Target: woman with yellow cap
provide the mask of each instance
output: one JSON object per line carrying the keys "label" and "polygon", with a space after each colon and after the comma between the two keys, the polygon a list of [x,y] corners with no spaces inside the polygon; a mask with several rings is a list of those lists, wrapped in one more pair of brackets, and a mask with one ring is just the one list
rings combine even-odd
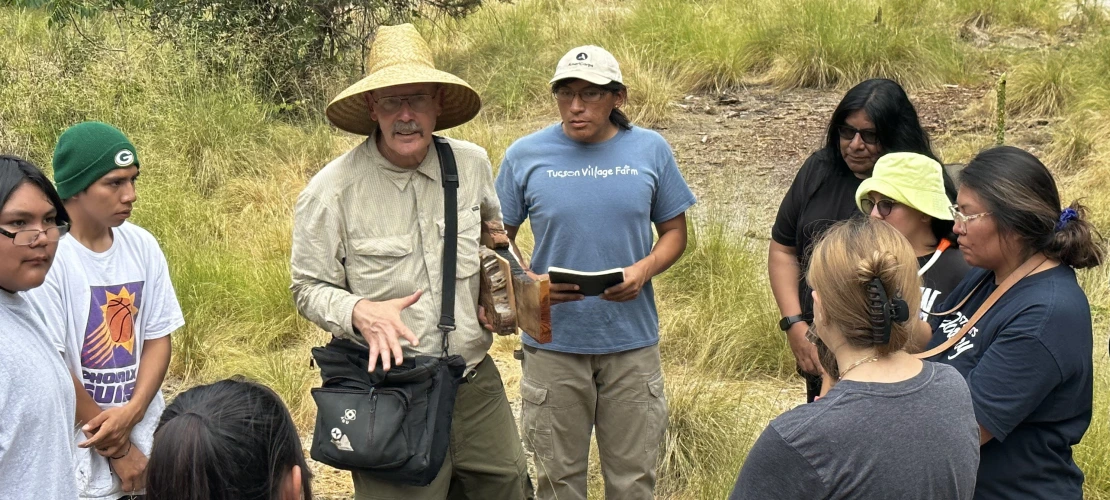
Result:
{"label": "woman with yellow cap", "polygon": [[885,154],[877,160],[871,177],[862,182],[856,192],[857,206],[866,214],[889,223],[908,239],[918,259],[919,268],[918,275],[922,277],[921,315],[924,320],[959,283],[970,268],[959,250],[953,230],[953,217],[949,210],[955,199],[954,184],[940,163],[933,159],[917,153],[902,152]]}

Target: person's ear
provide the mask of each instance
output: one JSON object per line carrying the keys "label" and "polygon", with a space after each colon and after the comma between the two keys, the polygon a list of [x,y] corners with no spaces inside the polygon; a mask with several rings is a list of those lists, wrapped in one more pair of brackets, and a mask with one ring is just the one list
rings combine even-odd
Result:
{"label": "person's ear", "polygon": [[627,99],[627,90],[622,90],[617,93],[617,98],[614,107],[618,109],[626,103]]}
{"label": "person's ear", "polygon": [[294,465],[284,477],[280,489],[280,500],[303,500],[303,490],[301,470],[298,465]]}
{"label": "person's ear", "polygon": [[374,104],[374,100],[371,92],[367,92],[363,94],[363,95],[368,107],[368,111],[370,118],[375,122],[379,122],[378,117],[375,110]]}

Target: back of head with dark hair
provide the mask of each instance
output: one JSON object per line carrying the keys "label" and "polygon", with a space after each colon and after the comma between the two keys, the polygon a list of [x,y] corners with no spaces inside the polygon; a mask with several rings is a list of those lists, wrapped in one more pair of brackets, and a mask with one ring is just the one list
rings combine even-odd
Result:
{"label": "back of head with dark hair", "polygon": [[70,219],[62,201],[50,180],[34,165],[28,161],[14,155],[0,155],[0,207],[4,206],[18,187],[24,184],[30,184],[39,188],[46,196],[57,211],[56,220],[58,224],[69,223]]}
{"label": "back of head with dark hair", "polygon": [[863,110],[874,125],[883,152],[911,152],[924,155],[940,162],[939,158],[933,153],[928,135],[921,126],[916,110],[905,92],[899,84],[890,79],[869,79],[855,86],[846,93],[834,111],[827,130],[825,149],[832,159],[836,167],[847,172],[849,169],[840,152],[840,141],[837,128],[844,124],[848,116],[858,110]]}
{"label": "back of head with dark hair", "polygon": [[311,473],[306,464],[297,430],[284,404],[274,392],[265,386],[239,379],[231,379],[189,389],[178,396],[165,410],[160,419],[147,469],[147,497],[151,500],[277,500],[283,478],[295,465],[300,467],[304,499],[311,500]]}
{"label": "back of head with dark hair", "polygon": [[[618,108],[614,108],[610,113],[609,117],[609,121],[621,129],[630,130],[632,126],[630,119],[625,113]],[[627,87],[619,82],[613,81],[607,84],[598,86],[601,88],[615,94],[622,92],[627,92]],[[572,80],[572,79],[559,80],[552,84],[551,91],[554,92]]]}
{"label": "back of head with dark hair", "polygon": [[1075,212],[1076,218],[1065,222],[1061,218],[1061,200],[1054,178],[1045,166],[1033,155],[1021,149],[1009,146],[1000,146],[981,151],[960,173],[961,189],[969,189],[977,195],[995,220],[1000,232],[1017,235],[1025,247],[1027,257],[1037,252],[1075,268],[1093,267],[1102,263],[1105,251],[1099,234],[1086,219],[1086,208],[1075,200],[1068,208]]}

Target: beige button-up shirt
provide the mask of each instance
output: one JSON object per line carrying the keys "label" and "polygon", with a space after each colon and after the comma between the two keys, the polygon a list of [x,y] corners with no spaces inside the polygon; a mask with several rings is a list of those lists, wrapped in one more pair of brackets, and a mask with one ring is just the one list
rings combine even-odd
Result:
{"label": "beige button-up shirt", "polygon": [[[352,310],[359,300],[381,301],[405,297],[419,289],[425,291],[417,303],[402,311],[401,320],[419,338],[419,347],[399,338],[406,358],[417,354],[437,356],[442,353],[442,336],[437,327],[441,313],[444,218],[444,199],[438,155],[433,145],[417,169],[401,169],[382,157],[372,137],[325,166],[312,179],[300,195],[295,208],[291,261],[292,292],[299,312],[309,320],[338,337],[366,343],[352,326]],[[480,221],[501,219],[500,206],[493,185],[491,164],[484,149],[469,142],[449,139],[458,166],[458,233],[455,312],[456,330],[449,335],[449,353],[462,355],[471,369],[482,360],[492,343],[492,334],[482,328],[477,319]]]}

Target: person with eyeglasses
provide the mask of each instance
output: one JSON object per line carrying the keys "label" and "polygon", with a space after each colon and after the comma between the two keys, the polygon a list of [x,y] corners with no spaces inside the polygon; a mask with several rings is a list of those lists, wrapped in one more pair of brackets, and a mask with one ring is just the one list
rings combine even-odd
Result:
{"label": "person with eyeglasses", "polygon": [[13,155],[0,155],[0,377],[4,378],[0,386],[0,491],[6,499],[16,500],[49,499],[72,500],[78,497],[74,468],[73,415],[75,411],[74,387],[68,370],[53,341],[54,336],[35,304],[27,299],[27,292],[41,286],[54,261],[59,240],[68,230],[69,217],[62,201],[46,176],[32,163]]}
{"label": "person with eyeglasses", "polygon": [[927,313],[938,311],[937,307],[960,282],[970,268],[960,252],[953,231],[953,216],[950,209],[956,194],[955,185],[942,165],[933,159],[916,153],[889,153],[879,158],[870,177],[862,182],[856,192],[857,205],[863,213],[891,224],[908,239],[918,258],[918,275],[922,277],[921,318],[928,319]]}
{"label": "person with eyeglasses", "polygon": [[[1086,208],[1075,201],[1064,208],[1053,175],[1034,155],[1017,148],[1002,145],[979,153],[961,173],[957,204],[951,208],[962,256],[973,268],[939,308],[952,313],[932,320],[933,336],[927,347],[942,349],[931,359],[955,367],[967,381],[979,426],[981,453],[975,492],[975,499],[1082,499],[1084,475],[1073,458],[1073,448],[1083,437],[1092,419],[1093,365],[1092,316],[1087,296],[1078,283],[1075,270],[1099,266],[1105,258],[1105,243],[1087,218]],[[993,304],[989,299],[998,288],[1013,283]],[[982,313],[971,329],[964,331],[963,326]]]}
{"label": "person with eyeglasses", "polygon": [[167,261],[154,235],[129,221],[137,199],[136,184],[141,162],[134,144],[116,127],[92,120],[74,125],[60,135],[53,154],[54,182],[73,223],[68,236],[59,241],[57,257],[43,285],[30,293],[54,335],[54,342],[67,364],[76,394],[77,447],[75,474],[82,499],[113,500],[142,494],[145,486],[144,472],[158,419],[165,405],[161,389],[171,358],[171,334],[185,323],[170,277]]}
{"label": "person with eyeglasses", "polygon": [[658,453],[667,425],[668,413],[659,354],[659,328],[652,278],[668,269],[685,251],[687,236],[686,210],[697,201],[680,173],[670,146],[659,133],[632,125],[622,109],[629,97],[616,59],[602,47],[584,46],[571,49],[561,58],[549,83],[561,121],[515,141],[505,153],[496,182],[507,232],[514,242],[524,220],[530,221],[535,243],[530,269],[544,274],[553,266],[590,272],[621,268],[625,279],[597,296],[583,296],[574,285],[551,283],[551,343],[540,344],[522,335],[522,422],[526,447],[534,453],[538,480],[537,499],[586,499],[591,430],[596,434],[607,498],[653,498]]}
{"label": "person with eyeglasses", "polygon": [[815,348],[804,339],[812,317],[812,300],[805,279],[809,261],[809,251],[815,239],[833,223],[860,215],[855,194],[863,180],[871,176],[875,163],[881,155],[893,152],[912,152],[936,159],[927,133],[921,126],[916,110],[903,89],[894,81],[886,79],[871,79],[858,84],[847,92],[834,111],[827,128],[823,147],[809,156],[800,169],[780,205],[771,233],[768,255],[768,271],[772,292],[782,316],[778,328],[785,333],[799,372],[806,381],[807,401],[813,401],[821,387],[820,366]]}
{"label": "person with eyeglasses", "polygon": [[501,210],[494,189],[492,167],[486,150],[471,142],[445,137],[457,167],[457,243],[453,332],[439,329],[444,294],[445,194],[441,160],[432,134],[467,123],[481,110],[479,94],[459,77],[435,68],[428,45],[413,24],[379,27],[368,58],[370,73],[341,92],[326,107],[326,118],[339,129],[363,137],[355,146],[316,172],[296,200],[291,251],[291,288],[297,312],[333,336],[325,347],[367,360],[367,366],[389,370],[416,356],[459,355],[467,365],[454,399],[448,450],[436,476],[427,486],[415,486],[385,471],[352,470],[356,500],[383,499],[441,500],[447,498],[479,498],[519,500],[532,497],[532,485],[519,433],[499,370],[488,352],[493,343],[492,333],[484,327],[478,300],[481,281],[479,247],[483,222],[500,222]]}

